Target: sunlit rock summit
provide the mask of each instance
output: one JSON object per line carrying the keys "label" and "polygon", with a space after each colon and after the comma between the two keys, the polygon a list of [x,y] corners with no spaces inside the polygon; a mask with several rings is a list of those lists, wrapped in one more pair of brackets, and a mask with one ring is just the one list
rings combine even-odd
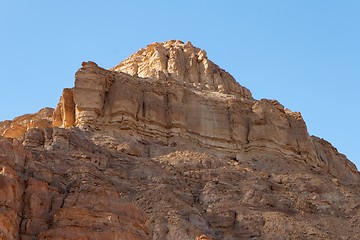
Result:
{"label": "sunlit rock summit", "polygon": [[296,239],[360,239],[359,221],[360,217],[360,174],[352,163],[325,140],[309,135],[301,114],[285,108],[276,100],[255,100],[248,89],[237,82],[230,74],[208,59],[207,53],[191,44],[173,40],[167,42],[150,44],[109,70],[99,67],[95,62],[84,62],[75,75],[75,86],[70,89],[64,89],[56,109],[45,108],[34,114],[28,114],[0,124],[0,207],[0,236],[4,239]]}

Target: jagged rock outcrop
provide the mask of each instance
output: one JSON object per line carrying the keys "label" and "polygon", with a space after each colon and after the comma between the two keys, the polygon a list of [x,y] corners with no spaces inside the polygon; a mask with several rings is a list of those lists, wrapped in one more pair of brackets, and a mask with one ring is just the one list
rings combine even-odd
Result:
{"label": "jagged rock outcrop", "polygon": [[110,69],[111,71],[122,72],[126,73],[132,76],[137,76],[143,78],[157,79],[165,81],[170,79],[178,81],[188,86],[203,90],[213,90],[225,93],[240,95],[245,98],[251,98],[251,94],[249,90],[244,87],[239,85],[231,75],[208,59],[206,51],[200,49],[193,46],[190,42],[184,43],[182,41],[175,40],[162,43],[154,43],[149,45],[145,48],[140,50],[116,66]]}
{"label": "jagged rock outcrop", "polygon": [[[295,113],[283,107],[279,102],[271,100],[254,100],[248,90],[240,85],[226,72],[208,60],[204,51],[194,47],[189,43],[185,44],[178,41],[170,41],[163,43],[154,43],[139,51],[110,70],[106,70],[91,62],[85,62],[76,74],[75,81],[75,86],[72,90],[65,89],[54,115],[54,125],[63,127],[76,126],[84,128],[95,126],[103,129],[115,128],[134,132],[139,138],[160,140],[167,144],[174,144],[180,138],[186,138],[200,143],[207,147],[216,148],[218,153],[232,155],[241,161],[245,161],[264,148],[284,154],[318,167],[328,167],[327,162],[321,159],[322,145],[313,143],[318,141],[307,134],[306,124],[299,113]],[[356,168],[350,164],[341,164],[336,167],[341,172],[349,172],[340,177],[344,179],[349,178],[354,179],[358,178]],[[197,87],[206,85],[202,80],[207,73],[212,78],[218,75],[224,77],[218,82],[222,87]],[[190,72],[197,73],[198,85],[192,83]],[[208,68],[199,67],[204,60]],[[195,59],[198,64],[190,65]]]}
{"label": "jagged rock outcrop", "polygon": [[[101,176],[100,172],[94,172],[91,167],[102,170],[107,159],[100,153],[89,153],[85,151],[69,151],[65,153],[63,148],[50,151],[26,151],[17,140],[10,140],[0,137],[1,170],[0,175],[0,239],[142,239],[150,239],[145,223],[146,219],[144,212],[134,204],[120,199],[119,193],[110,187],[106,187],[100,179],[100,184],[96,184],[96,173]],[[26,149],[44,149],[45,142]],[[94,151],[94,147],[87,146],[88,150]],[[84,159],[89,165],[83,164]],[[54,139],[46,139],[50,142]],[[65,162],[71,160],[70,164]]]}
{"label": "jagged rock outcrop", "polygon": [[53,108],[43,108],[38,112],[34,114],[28,114],[21,116],[17,117],[10,121],[11,120],[0,122],[0,134],[5,137],[18,139],[22,137],[29,129],[36,128],[46,128],[52,126],[53,118]]}
{"label": "jagged rock outcrop", "polygon": [[308,134],[306,125],[300,113],[291,112],[275,100],[254,100],[249,90],[237,83],[231,75],[208,59],[205,51],[178,40],[148,45],[110,70],[103,69],[93,62],[84,62],[75,76],[75,87],[64,90],[55,110],[46,108],[35,114],[25,115],[0,124],[0,170],[0,238],[7,239],[235,239],[358,239],[360,235],[357,225],[360,219],[360,176],[355,166],[326,141]]}

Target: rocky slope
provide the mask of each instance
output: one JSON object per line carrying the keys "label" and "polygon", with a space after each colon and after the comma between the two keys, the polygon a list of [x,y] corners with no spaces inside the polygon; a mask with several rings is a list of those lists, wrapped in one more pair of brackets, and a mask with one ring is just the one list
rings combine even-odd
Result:
{"label": "rocky slope", "polygon": [[254,100],[249,90],[237,83],[233,77],[208,59],[205,51],[178,40],[150,44],[108,71],[91,62],[85,62],[75,75],[75,86],[71,89],[65,89],[55,110],[49,108],[0,123],[0,207],[0,236],[4,239],[296,239],[359,239],[360,199],[360,175],[355,166],[326,141],[309,135],[300,113],[291,112],[275,100]]}

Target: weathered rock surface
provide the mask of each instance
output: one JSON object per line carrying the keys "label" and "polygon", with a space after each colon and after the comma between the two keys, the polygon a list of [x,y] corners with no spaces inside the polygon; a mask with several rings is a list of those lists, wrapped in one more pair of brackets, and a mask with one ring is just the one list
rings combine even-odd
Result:
{"label": "weathered rock surface", "polygon": [[239,85],[231,75],[208,59],[206,51],[200,49],[195,47],[189,42],[185,44],[182,41],[175,40],[162,43],[154,43],[149,45],[145,48],[140,50],[110,70],[118,72],[123,72],[133,76],[144,78],[156,79],[164,81],[168,80],[177,81],[188,86],[198,89],[207,90],[213,90],[225,93],[229,93],[241,96],[245,98],[252,98],[249,90],[244,87]]}
{"label": "weathered rock surface", "polygon": [[28,129],[37,128],[46,128],[52,126],[53,118],[53,108],[43,108],[38,112],[34,114],[28,114],[21,116],[14,118],[16,119],[0,122],[0,135],[5,137],[18,139],[22,137]]}
{"label": "weathered rock surface", "polygon": [[359,239],[360,199],[360,176],[355,166],[326,141],[309,135],[301,115],[284,108],[279,102],[265,99],[255,101],[247,89],[236,82],[231,76],[208,59],[205,51],[179,41],[151,44],[110,70],[103,69],[92,62],[85,62],[76,74],[74,88],[64,90],[56,109],[44,109],[36,114],[22,116],[0,124],[0,172],[0,238],[5,239],[234,239]]}

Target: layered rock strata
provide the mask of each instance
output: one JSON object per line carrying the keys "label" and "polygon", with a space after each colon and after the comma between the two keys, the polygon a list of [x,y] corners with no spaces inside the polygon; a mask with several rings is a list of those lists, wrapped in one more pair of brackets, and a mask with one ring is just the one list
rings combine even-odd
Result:
{"label": "layered rock strata", "polygon": [[35,114],[30,114],[0,123],[0,196],[0,239],[229,239],[359,239],[360,232],[357,226],[360,220],[360,176],[355,166],[329,143],[322,139],[309,135],[301,114],[290,111],[274,100],[257,100],[252,98],[250,91],[236,82],[231,75],[208,59],[205,51],[178,40],[148,45],[110,70],[104,69],[92,62],[84,62],[75,75],[75,87],[64,90],[56,110],[46,108]]}
{"label": "layered rock strata", "polygon": [[251,94],[249,90],[244,87],[239,85],[231,75],[208,59],[206,51],[200,49],[195,47],[188,41],[185,45],[182,41],[175,40],[162,43],[154,43],[149,45],[145,48],[140,50],[116,66],[109,70],[113,71],[126,73],[132,76],[137,76],[143,78],[148,78],[166,81],[170,79],[178,81],[184,84],[198,89],[209,90],[238,95],[247,98],[251,98]]}
{"label": "layered rock strata", "polygon": [[21,116],[17,117],[11,121],[9,120],[0,123],[0,135],[10,138],[14,138],[18,139],[22,137],[29,129],[36,128],[40,128],[44,129],[45,128],[52,127],[53,123],[53,110],[55,109],[49,108],[45,108],[34,114],[28,114]]}
{"label": "layered rock strata", "polygon": [[[63,127],[78,126],[82,128],[97,127],[105,129],[106,126],[134,132],[139,138],[160,140],[169,145],[174,144],[180,139],[186,138],[217,150],[219,154],[231,155],[241,161],[253,152],[266,148],[270,151],[279,151],[285,155],[314,166],[327,168],[331,172],[341,171],[347,173],[340,178],[358,179],[358,173],[354,165],[350,164],[333,165],[328,163],[333,161],[331,154],[324,154],[323,144],[318,144],[319,140],[308,135],[306,125],[300,113],[293,112],[283,107],[278,101],[264,99],[260,100],[253,99],[249,90],[239,84],[226,72],[208,60],[204,51],[194,47],[189,43],[185,44],[179,41],[170,41],[163,43],[154,43],[139,51],[110,70],[103,69],[92,62],[85,62],[76,74],[75,81],[75,87],[71,90],[65,89],[54,115],[54,125]],[[210,79],[218,78],[217,82],[205,82],[206,76]],[[196,76],[197,84],[193,84],[195,80],[190,76]],[[207,68],[201,65],[205,60]]]}

